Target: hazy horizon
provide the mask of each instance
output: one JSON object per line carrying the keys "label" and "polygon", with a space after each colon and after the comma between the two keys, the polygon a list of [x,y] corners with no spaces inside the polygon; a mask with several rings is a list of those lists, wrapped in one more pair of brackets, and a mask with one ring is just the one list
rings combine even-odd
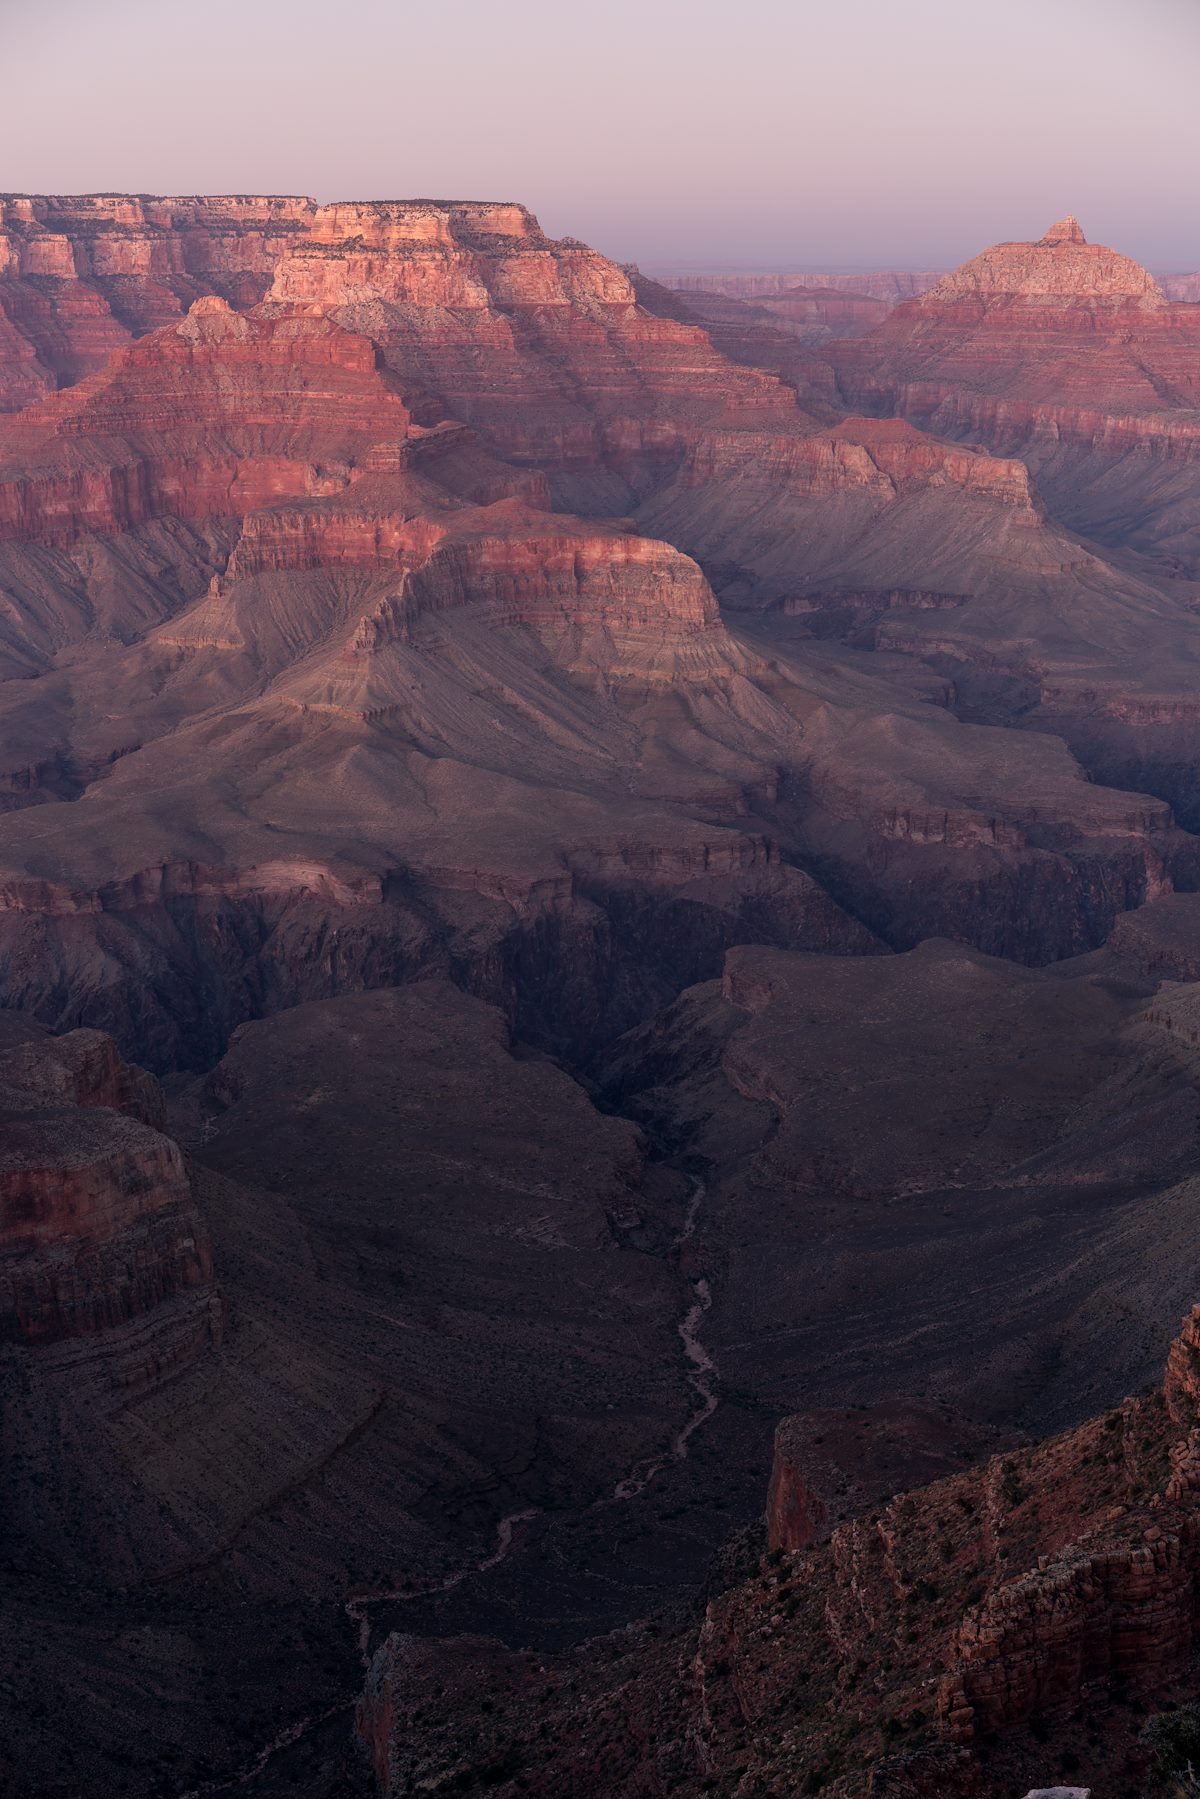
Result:
{"label": "hazy horizon", "polygon": [[9,80],[0,131],[0,190],[22,192],[302,192],[318,199],[435,196],[521,200],[553,235],[577,235],[614,257],[660,266],[793,269],[950,266],[998,239],[1035,237],[1070,210],[1089,234],[1163,271],[1200,268],[1200,231],[1189,187],[1200,131],[1190,93],[1200,69],[1200,9],[1190,0],[1012,0],[1001,21],[952,0],[859,0],[833,17],[825,6],[747,0],[732,25],[727,6],[617,0],[593,19],[544,0],[519,0],[502,15],[479,0],[452,0],[434,17],[411,6],[356,0],[334,16],[311,0],[211,0],[202,20],[137,0],[44,0],[40,12],[0,0],[0,49]]}

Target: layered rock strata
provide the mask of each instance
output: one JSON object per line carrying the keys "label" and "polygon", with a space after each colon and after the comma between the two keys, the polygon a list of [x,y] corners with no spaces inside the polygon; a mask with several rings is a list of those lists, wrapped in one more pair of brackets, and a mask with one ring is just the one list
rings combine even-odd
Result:
{"label": "layered rock strata", "polygon": [[675,455],[696,419],[757,409],[787,413],[791,394],[753,371],[736,369],[716,353],[701,327],[643,313],[627,274],[574,239],[550,240],[523,206],[423,201],[321,205],[303,198],[251,197],[181,199],[117,196],[71,198],[0,198],[0,402],[16,408],[98,369],[124,343],[183,314],[199,295],[215,295],[240,309],[266,299],[273,309],[323,310],[379,342],[426,424],[448,415],[479,425],[506,454],[588,474],[604,463],[630,478]]}
{"label": "layered rock strata", "polygon": [[[674,1429],[689,1395],[673,1325],[689,1290],[666,1253],[688,1190],[681,1176],[647,1167],[642,1136],[628,1120],[600,1113],[569,1074],[512,1039],[500,1014],[443,982],[316,1003],[245,1026],[213,1073],[172,1086],[172,1128],[187,1147],[191,1187],[211,1233],[225,1307],[221,1340],[145,1379],[146,1364],[165,1351],[191,1293],[98,1334],[0,1344],[5,1550],[0,1576],[13,1675],[0,1694],[5,1788],[25,1799],[65,1786],[149,1798],[163,1787],[238,1780],[269,1738],[328,1710],[323,1749],[347,1747],[363,1639],[372,1643],[389,1594],[453,1594],[458,1571],[488,1559],[506,1513],[583,1516]],[[133,1123],[112,1111],[81,1114],[102,1126]],[[318,1776],[308,1765],[290,1783],[303,1792]],[[38,1700],[53,1681],[59,1705]]]}
{"label": "layered rock strata", "polygon": [[[712,1596],[700,1620],[679,1630],[635,1629],[553,1660],[472,1638],[440,1644],[393,1636],[372,1662],[358,1718],[381,1793],[398,1794],[456,1771],[462,1785],[485,1766],[499,1793],[561,1791],[561,1783],[615,1796],[699,1784],[827,1791],[837,1799],[929,1795],[981,1799],[1022,1791],[1055,1765],[1081,1776],[1098,1798],[1146,1775],[1150,1758],[1138,1741],[1139,1710],[1190,1691],[1197,1649],[1197,1410],[1200,1307],[1171,1351],[1164,1387],[1037,1448],[1008,1453],[928,1487],[895,1496],[870,1514],[838,1526],[826,1542],[773,1551],[751,1579]],[[444,1704],[426,1711],[435,1690]]]}
{"label": "layered rock strata", "polygon": [[87,1336],[125,1326],[182,1295],[190,1296],[194,1330],[200,1341],[219,1333],[220,1309],[215,1297],[207,1233],[199,1219],[179,1148],[155,1126],[162,1123],[162,1098],[151,1078],[121,1062],[110,1039],[90,1030],[57,1039],[38,1036],[0,1056],[0,1088],[4,1110],[0,1168],[0,1332],[9,1342],[40,1342]]}
{"label": "layered rock strata", "polygon": [[1087,242],[1076,220],[1067,217],[1036,242],[998,244],[894,311],[873,333],[828,349],[842,396],[855,411],[897,412],[942,435],[981,439],[1000,453],[1025,455],[1062,518],[1112,544],[1135,545],[1174,572],[1195,571],[1197,532],[1194,469],[1200,449],[1200,387],[1196,375],[1200,311],[1190,300],[1170,300],[1150,273],[1117,252]]}

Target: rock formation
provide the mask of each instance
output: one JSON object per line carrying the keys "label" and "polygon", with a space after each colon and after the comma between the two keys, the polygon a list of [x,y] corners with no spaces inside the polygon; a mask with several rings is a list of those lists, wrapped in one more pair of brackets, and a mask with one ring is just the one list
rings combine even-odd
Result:
{"label": "rock formation", "polygon": [[[604,896],[614,888],[650,888],[643,907],[682,887],[699,929],[678,932],[688,979],[740,932],[746,907],[823,947],[842,931],[849,946],[870,942],[759,830],[738,827],[750,793],[773,784],[778,743],[791,725],[753,685],[755,660],[730,642],[700,571],[672,548],[615,527],[548,516],[543,485],[481,450],[462,426],[415,426],[376,345],[321,316],[271,310],[245,318],[209,297],[66,392],[9,420],[0,432],[12,591],[19,596],[9,641],[15,675],[4,697],[12,816],[6,841],[7,992],[54,1023],[113,1025],[129,1048],[158,1062],[218,1054],[228,1027],[256,1007],[213,935],[270,938],[283,960],[267,978],[281,1001],[452,967],[498,999],[511,992],[506,965],[536,933],[577,937],[593,1015],[609,976]],[[103,936],[105,983],[61,1009],[50,994]],[[315,986],[287,964],[330,927],[342,930],[342,949]],[[177,916],[161,946],[125,918],[152,897]],[[24,866],[16,838],[51,813],[55,855]],[[337,772],[342,798],[324,823],[313,805],[313,758]],[[638,706],[656,710],[670,687],[693,696],[674,721],[639,735]],[[267,817],[244,789],[265,754],[276,762]],[[88,790],[111,822],[54,803]],[[665,930],[660,921],[634,956],[650,963]],[[147,784],[174,794],[156,824]],[[196,991],[216,981],[219,1005],[197,1008]],[[290,950],[281,912],[304,913]],[[554,259],[537,238],[534,267],[553,274]],[[551,790],[562,798],[526,808],[520,795]],[[391,230],[406,255],[413,241],[403,218]],[[502,821],[515,810],[529,814],[516,838]],[[157,1020],[143,1005],[146,986],[162,997]],[[459,892],[483,902],[467,919]],[[89,638],[87,659],[66,653]]]}
{"label": "rock formation", "polygon": [[[1191,1691],[1197,1647],[1196,1421],[1199,1307],[1171,1351],[1164,1387],[1035,1449],[1014,1451],[890,1500],[816,1544],[774,1549],[750,1579],[713,1594],[700,1620],[664,1631],[631,1631],[554,1659],[480,1640],[431,1643],[395,1635],[377,1652],[357,1716],[382,1794],[398,1794],[455,1774],[463,1786],[483,1776],[500,1794],[578,1789],[625,1795],[695,1783],[726,1791],[752,1780],[769,1790],[827,1791],[837,1799],[884,1795],[1001,1796],[1024,1790],[1050,1767],[1081,1774],[1098,1795],[1146,1774],[1150,1757],[1138,1742],[1139,1694],[1160,1704]],[[931,1681],[925,1671],[941,1659],[946,1670]]]}
{"label": "rock formation", "polygon": [[[804,612],[816,632],[923,658],[954,681],[954,708],[963,716],[1062,735],[1095,780],[1155,792],[1192,827],[1198,719],[1189,669],[1197,653],[1191,588],[1200,506],[1193,466],[1200,308],[1167,301],[1150,273],[1113,251],[1087,243],[1077,223],[1067,218],[1035,243],[998,245],[901,306],[875,329],[838,345],[813,347],[788,373],[813,421],[781,431],[700,433],[675,476],[644,502],[640,518],[700,559],[725,604]],[[838,400],[861,412],[904,415],[873,426],[855,418],[811,428]],[[782,369],[775,349],[744,336],[739,354]],[[946,440],[958,440],[969,462],[957,462]],[[814,373],[813,356],[826,357],[826,379]],[[988,506],[1008,490],[1008,507]]]}
{"label": "rock formation", "polygon": [[[0,196],[0,401],[15,408],[99,368],[121,344],[184,313],[199,295],[215,295],[240,309],[264,300],[276,308],[318,308],[379,342],[423,423],[451,416],[479,426],[504,453],[562,470],[577,499],[605,495],[601,510],[618,510],[621,480],[641,483],[647,470],[676,454],[692,420],[755,409],[787,411],[791,397],[762,376],[727,364],[699,327],[644,315],[626,273],[575,240],[550,241],[523,206],[426,201],[329,205],[288,197],[169,199],[109,196],[77,198]],[[598,466],[615,472],[597,484]]]}
{"label": "rock formation", "polygon": [[947,1406],[915,1401],[891,1401],[850,1409],[827,1408],[786,1417],[776,1429],[766,1512],[768,1550],[797,1554],[829,1539],[839,1524],[889,1500],[895,1493],[957,1471],[962,1461],[994,1447],[994,1433],[984,1432]]}
{"label": "rock formation", "polygon": [[214,1294],[210,1251],[177,1145],[161,1134],[162,1104],[156,1082],[121,1062],[111,1040],[94,1031],[78,1031],[58,1039],[37,1035],[0,1055],[0,1088],[4,1112],[0,1142],[0,1336],[11,1342],[39,1343],[117,1329],[187,1295],[181,1354],[219,1334],[220,1308]]}
{"label": "rock formation", "polygon": [[841,392],[855,410],[898,413],[942,435],[984,440],[994,451],[1024,454],[1061,517],[1072,526],[1194,570],[1197,527],[1193,469],[1200,449],[1200,386],[1195,375],[1200,313],[1193,304],[1169,301],[1150,272],[1116,252],[1087,242],[1075,219],[1067,218],[1036,242],[998,244],[901,306],[871,334],[828,350]]}
{"label": "rock formation", "polygon": [[401,461],[410,423],[408,411],[380,374],[375,346],[315,317],[252,321],[233,313],[222,299],[198,299],[184,320],[117,354],[102,370],[53,400],[28,409],[5,425],[0,476],[0,541],[64,547],[86,534],[113,535],[168,516],[193,524],[233,517],[287,499],[339,491],[369,454]]}
{"label": "rock formation", "polygon": [[[217,1070],[173,1089],[171,1127],[189,1147],[185,1194],[177,1143],[112,1108],[68,1104],[64,1094],[142,1105],[145,1081],[130,1082],[95,1032],[50,1039],[24,1022],[0,1073],[18,1062],[24,1088],[6,1087],[2,1292],[39,1297],[55,1277],[62,1323],[89,1335],[3,1334],[0,1387],[5,1427],[3,1593],[11,1669],[1,1696],[4,1785],[21,1796],[68,1788],[151,1795],[164,1784],[233,1776],[293,1717],[333,1707],[340,1755],[361,1670],[352,1596],[407,1587],[415,1602],[488,1554],[505,1513],[585,1509],[658,1445],[686,1401],[672,1324],[687,1286],[664,1254],[687,1185],[679,1175],[646,1168],[643,1141],[630,1121],[600,1114],[566,1072],[514,1045],[499,1013],[443,983],[319,1002],[243,1028]],[[44,1214],[35,1251],[13,1249],[8,1128],[34,1129],[46,1157],[57,1139],[56,1238]],[[173,1300],[149,1292],[151,1252],[178,1246],[200,1210],[212,1239],[223,1305],[215,1308],[209,1287],[179,1287]],[[84,1141],[108,1155],[87,1164],[93,1238],[81,1250],[83,1179],[72,1172]],[[183,1340],[186,1316],[213,1326],[188,1356],[150,1365]],[[164,1261],[160,1285],[187,1269]],[[163,1680],[178,1682],[164,1718]],[[122,1250],[133,1272],[117,1286]],[[372,1636],[380,1608],[362,1611]]]}
{"label": "rock formation", "polygon": [[817,431],[701,433],[674,479],[643,505],[642,523],[687,548],[710,574],[725,606],[804,615],[821,635],[846,636],[855,645],[919,656],[953,675],[966,696],[970,679],[1001,675],[1013,684],[1009,707],[990,699],[991,715],[1062,732],[1096,756],[1127,763],[1114,783],[1127,785],[1134,765],[1157,786],[1196,726],[1195,708],[1179,668],[1196,654],[1195,617],[1185,598],[1138,570],[1118,569],[1054,518],[1024,461],[934,439],[903,421],[850,419]]}

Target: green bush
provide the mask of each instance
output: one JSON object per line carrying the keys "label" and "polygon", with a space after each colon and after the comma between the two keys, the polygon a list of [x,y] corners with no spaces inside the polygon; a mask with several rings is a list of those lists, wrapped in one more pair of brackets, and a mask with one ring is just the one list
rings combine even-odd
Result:
{"label": "green bush", "polygon": [[1142,1733],[1143,1740],[1153,1752],[1159,1773],[1168,1780],[1167,1791],[1200,1799],[1200,1704],[1190,1703],[1170,1712],[1163,1713],[1152,1719]]}

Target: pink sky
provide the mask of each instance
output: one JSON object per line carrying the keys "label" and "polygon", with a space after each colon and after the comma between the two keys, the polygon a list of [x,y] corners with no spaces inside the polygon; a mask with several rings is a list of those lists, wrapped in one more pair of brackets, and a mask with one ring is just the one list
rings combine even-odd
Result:
{"label": "pink sky", "polygon": [[1200,216],[1193,196],[1200,143],[1200,0],[609,0],[440,0],[203,0],[0,0],[0,190],[279,191],[333,197],[473,197],[522,199],[554,234],[576,234],[615,256],[655,263],[920,266],[955,263],[997,238],[1035,236],[1065,211],[1075,211],[1089,234],[1160,268],[1200,268]]}

